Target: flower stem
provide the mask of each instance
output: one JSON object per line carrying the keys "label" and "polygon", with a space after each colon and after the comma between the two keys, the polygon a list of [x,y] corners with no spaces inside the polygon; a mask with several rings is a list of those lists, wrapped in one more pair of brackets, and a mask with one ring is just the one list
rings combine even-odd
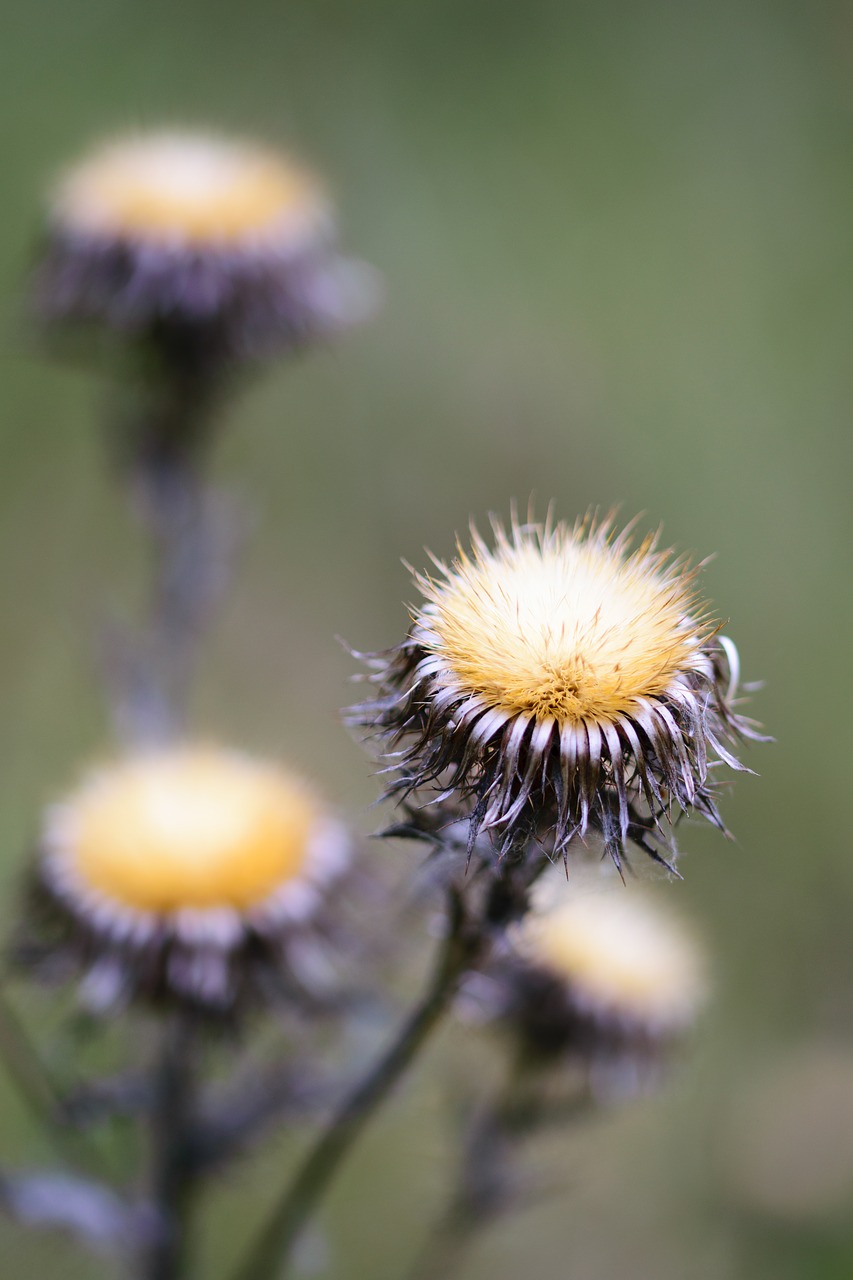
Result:
{"label": "flower stem", "polygon": [[405,1021],[396,1038],[345,1099],[310,1152],[244,1259],[234,1273],[233,1280],[268,1280],[284,1276],[293,1247],[350,1150],[440,1022],[458,986],[461,976],[477,959],[485,943],[481,930],[470,927],[459,891],[451,890],[447,933],[426,992]]}
{"label": "flower stem", "polygon": [[232,514],[203,483],[203,470],[213,436],[214,418],[225,391],[218,372],[209,361],[165,341],[156,350],[148,379],[143,378],[134,402],[124,410],[114,430],[119,450],[119,462],[137,516],[152,541],[154,556],[154,581],[150,624],[139,645],[132,644],[114,654],[119,728],[133,741],[167,741],[181,735],[186,723],[188,697],[200,639],[214,605],[225,584],[235,536]]}
{"label": "flower stem", "polygon": [[142,1273],[145,1280],[182,1280],[187,1274],[187,1223],[197,1183],[196,1166],[192,1152],[193,1143],[197,1040],[196,1029],[189,1015],[179,1012],[166,1022],[160,1061],[154,1082],[155,1098],[152,1120],[152,1153],[151,1195],[157,1218],[157,1226],[146,1254]]}
{"label": "flower stem", "polygon": [[477,1238],[500,1213],[511,1207],[515,1181],[513,1141],[524,1112],[522,1097],[523,1074],[518,1058],[511,1066],[505,1079],[490,1102],[476,1115],[468,1133],[460,1166],[457,1184],[445,1209],[431,1230],[415,1260],[408,1280],[447,1280],[457,1272]]}
{"label": "flower stem", "polygon": [[501,1217],[525,1206],[541,1189],[518,1168],[524,1142],[534,1137],[541,1128],[574,1123],[588,1114],[594,1102],[584,1082],[559,1101],[547,1099],[539,1069],[544,1065],[522,1048],[510,1065],[505,1080],[471,1125],[460,1165],[457,1183],[445,1208],[415,1258],[408,1280],[448,1280],[457,1273],[480,1236]]}

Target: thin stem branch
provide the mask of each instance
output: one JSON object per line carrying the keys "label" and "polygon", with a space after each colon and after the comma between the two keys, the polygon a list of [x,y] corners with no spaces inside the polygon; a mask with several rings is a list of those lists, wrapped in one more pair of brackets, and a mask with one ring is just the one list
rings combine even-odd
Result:
{"label": "thin stem branch", "polygon": [[386,1051],[348,1095],[308,1155],[253,1245],[234,1273],[233,1280],[268,1280],[285,1275],[292,1249],[359,1136],[426,1043],[448,1008],[463,973],[475,960],[485,944],[482,932],[470,927],[460,893],[451,890],[448,930],[428,987]]}
{"label": "thin stem branch", "polygon": [[44,1062],[29,1037],[23,1024],[9,1003],[0,979],[0,1055],[8,1076],[28,1110],[44,1132],[58,1155],[67,1165],[88,1173],[105,1174],[105,1163],[98,1153],[65,1122],[63,1100]]}
{"label": "thin stem branch", "polygon": [[535,1187],[526,1186],[518,1167],[522,1144],[533,1137],[546,1123],[549,1127],[574,1121],[588,1114],[592,1101],[584,1084],[558,1104],[544,1099],[539,1064],[522,1048],[492,1100],[481,1110],[471,1126],[464,1149],[456,1185],[445,1208],[425,1240],[408,1275],[410,1280],[448,1280],[456,1274],[479,1236],[500,1217],[529,1202]]}
{"label": "thin stem branch", "polygon": [[208,582],[215,550],[205,493],[191,458],[187,458],[162,480],[169,490],[156,496],[149,516],[155,547],[155,575],[151,630],[148,638],[151,682],[150,697],[166,736],[173,736],[183,729],[187,713],[187,703],[198,642],[207,616]]}
{"label": "thin stem branch", "polygon": [[31,1042],[20,1020],[8,1002],[5,991],[0,983],[0,1055],[9,1077],[32,1116],[53,1133],[60,1106],[58,1094],[40,1057]]}
{"label": "thin stem branch", "polygon": [[134,740],[167,740],[180,734],[185,726],[189,690],[200,638],[225,581],[236,532],[230,512],[203,483],[202,473],[213,435],[213,418],[224,393],[220,376],[210,362],[178,345],[163,344],[138,392],[137,402],[123,411],[114,429],[119,451],[119,466],[126,479],[135,513],[152,541],[154,553],[154,582],[150,624],[140,646],[113,653],[120,727]]}
{"label": "thin stem branch", "polygon": [[512,1194],[512,1154],[513,1138],[520,1119],[522,1073],[515,1061],[494,1097],[476,1116],[467,1135],[456,1185],[446,1206],[428,1235],[409,1274],[409,1280],[444,1280],[457,1272],[478,1236],[508,1203]]}

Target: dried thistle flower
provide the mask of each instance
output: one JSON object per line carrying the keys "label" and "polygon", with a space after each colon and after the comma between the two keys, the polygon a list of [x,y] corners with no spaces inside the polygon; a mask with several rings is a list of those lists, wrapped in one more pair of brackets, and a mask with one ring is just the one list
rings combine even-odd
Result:
{"label": "dried thistle flower", "polygon": [[758,736],[754,724],[734,712],[739,657],[696,596],[696,568],[648,538],[631,550],[630,527],[616,537],[613,520],[588,517],[574,525],[512,522],[509,532],[493,520],[493,548],[471,526],[472,553],[460,546],[451,566],[435,559],[437,575],[414,574],[424,602],[413,610],[409,636],[394,650],[368,659],[381,692],[378,699],[354,709],[353,721],[386,738],[396,774],[388,793],[397,797],[431,790],[467,803],[470,849],[479,832],[489,832],[500,854],[531,833],[550,844],[552,855],[565,855],[571,841],[597,829],[618,866],[629,840],[669,867],[657,848],[679,812],[697,812],[722,829],[710,770],[714,760],[742,769],[729,747],[736,738]]}
{"label": "dried thistle flower", "polygon": [[50,208],[47,244],[36,277],[37,304],[45,320],[94,322],[132,336],[150,336],[154,330],[188,347],[194,338],[214,347],[217,358],[238,359],[321,337],[365,316],[372,308],[373,286],[366,268],[341,258],[336,249],[333,210],[316,176],[289,159],[257,145],[191,132],[154,132],[108,142],[67,172],[57,185]]}
{"label": "dried thistle flower", "polygon": [[576,1101],[589,1090],[594,1101],[633,1094],[654,1084],[697,1019],[705,1003],[709,986],[705,953],[690,926],[650,892],[635,885],[592,885],[581,876],[567,885],[561,872],[553,872],[540,884],[529,913],[511,929],[489,968],[481,975],[472,975],[460,1011],[502,1027],[516,1045],[514,1081],[541,1081],[532,1091],[547,1114],[549,1102],[565,1101],[565,1086]]}
{"label": "dried thistle flower", "polygon": [[186,746],[142,752],[96,771],[75,791],[47,812],[36,868],[36,901],[59,928],[60,937],[44,946],[45,956],[55,960],[57,952],[84,972],[83,999],[88,1006],[100,1012],[135,996],[176,1000],[214,1012],[229,1012],[252,989],[292,968],[291,953],[315,926],[329,888],[349,863],[346,835],[308,784],[282,767],[225,750]]}
{"label": "dried thistle flower", "polygon": [[[703,1002],[707,988],[704,957],[689,929],[649,893],[619,885],[591,893],[563,885],[558,899],[554,894],[549,905],[533,909],[514,930],[513,952],[525,998],[517,1002],[517,1013],[531,1035],[544,1041],[576,1038],[654,1042],[669,1040],[691,1027]],[[531,991],[539,987],[540,1001],[531,998]],[[540,998],[548,990],[551,999]]]}

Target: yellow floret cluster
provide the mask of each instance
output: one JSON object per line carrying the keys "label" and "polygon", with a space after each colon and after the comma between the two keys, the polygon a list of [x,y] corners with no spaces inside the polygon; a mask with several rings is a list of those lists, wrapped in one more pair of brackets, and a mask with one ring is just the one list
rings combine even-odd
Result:
{"label": "yellow floret cluster", "polygon": [[672,576],[661,570],[661,558],[643,548],[628,557],[605,539],[560,526],[545,541],[500,539],[493,552],[479,543],[472,558],[462,552],[445,581],[421,580],[429,598],[427,650],[441,658],[448,674],[462,690],[511,715],[525,714],[572,724],[613,719],[634,709],[638,698],[664,694],[677,674],[689,670],[698,658],[698,646],[708,631],[689,619],[691,575]]}
{"label": "yellow floret cluster", "polygon": [[237,248],[279,233],[290,235],[312,227],[327,214],[325,197],[313,175],[263,147],[194,134],[158,133],[109,143],[68,173],[55,192],[54,215],[67,229],[88,235],[166,244],[191,244],[201,248]]}
{"label": "yellow floret cluster", "polygon": [[250,908],[299,875],[306,861],[311,832],[319,814],[313,795],[302,782],[278,767],[236,755],[198,747],[135,757],[94,777],[58,813],[61,843],[79,881],[101,897],[135,910],[164,914],[188,908]]}
{"label": "yellow floret cluster", "polygon": [[578,1002],[589,1011],[655,1028],[675,1027],[690,1021],[703,998],[707,982],[702,954],[689,932],[649,895],[620,886],[602,892],[573,894],[550,910],[530,914],[519,929],[519,944],[524,956],[571,987]]}

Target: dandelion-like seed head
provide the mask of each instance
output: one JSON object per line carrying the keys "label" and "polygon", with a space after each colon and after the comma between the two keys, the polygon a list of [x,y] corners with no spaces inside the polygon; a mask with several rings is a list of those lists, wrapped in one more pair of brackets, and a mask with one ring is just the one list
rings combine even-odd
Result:
{"label": "dandelion-like seed head", "polygon": [[366,317],[375,306],[375,281],[366,267],[343,258],[337,250],[333,209],[321,182],[299,163],[260,145],[204,133],[165,131],[133,135],[103,144],[61,176],[49,207],[47,242],[35,274],[36,307],[48,323],[84,322],[132,337],[152,337],[185,353],[201,348],[209,361],[240,361],[272,350],[300,346]]}
{"label": "dandelion-like seed head", "polygon": [[632,549],[629,530],[616,536],[613,520],[588,518],[575,525],[513,521],[509,533],[496,521],[492,546],[473,529],[471,551],[461,546],[452,564],[435,561],[436,573],[414,575],[424,601],[412,611],[411,631],[399,649],[371,660],[382,696],[355,711],[356,721],[390,739],[396,771],[392,795],[435,789],[445,798],[453,792],[469,804],[471,844],[481,830],[490,832],[500,851],[530,834],[549,839],[554,853],[565,854],[571,840],[597,829],[617,864],[629,839],[660,860],[659,842],[668,841],[674,815],[695,810],[720,827],[710,770],[713,759],[741,768],[729,749],[734,739],[757,735],[754,727],[733,710],[739,664],[734,646],[722,637],[696,593],[696,569],[648,537]]}
{"label": "dandelion-like seed head", "polygon": [[93,773],[74,793],[48,811],[38,866],[39,893],[61,914],[89,972],[85,987],[94,1005],[107,1006],[129,995],[169,996],[214,1009],[230,1009],[253,975],[286,969],[289,942],[311,924],[348,859],[345,835],[308,784],[282,767],[235,753],[206,747],[179,747],[137,754]]}

